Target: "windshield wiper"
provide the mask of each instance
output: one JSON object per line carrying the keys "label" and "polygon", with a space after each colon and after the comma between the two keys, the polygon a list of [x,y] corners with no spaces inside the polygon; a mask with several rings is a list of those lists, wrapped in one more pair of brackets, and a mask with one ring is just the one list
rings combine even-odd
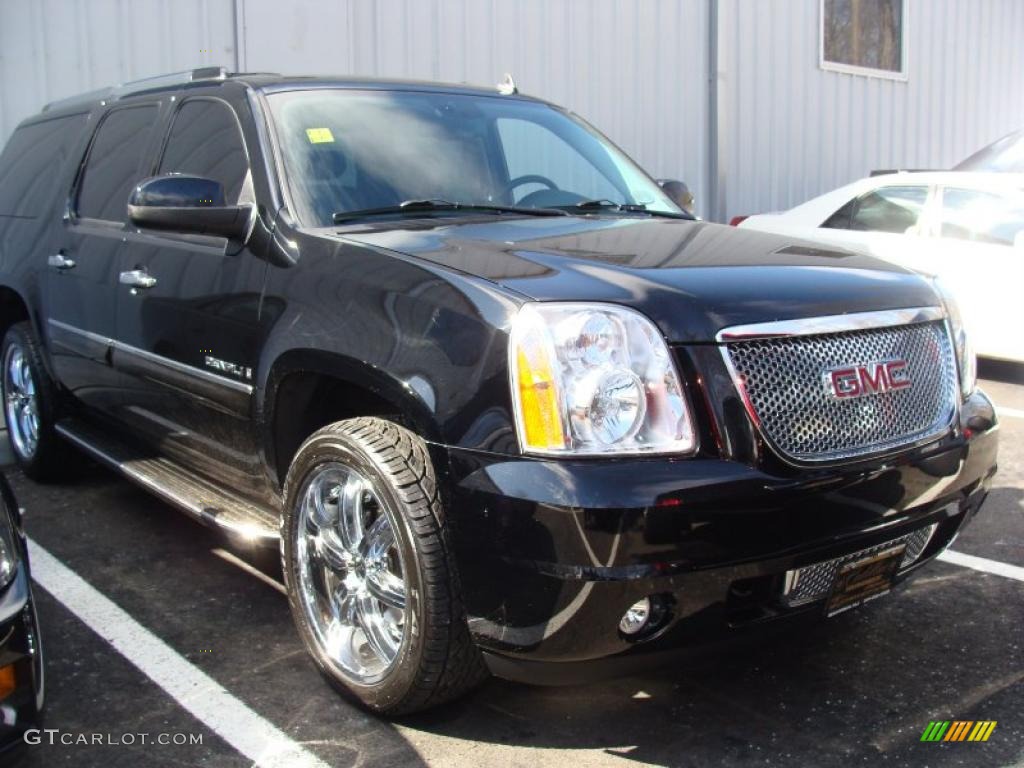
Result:
{"label": "windshield wiper", "polygon": [[403,201],[400,205],[340,212],[333,214],[333,220],[336,224],[360,218],[392,214],[413,214],[426,212],[471,211],[502,213],[513,213],[537,216],[568,216],[568,212],[560,209],[552,208],[537,208],[484,204],[474,204],[448,201],[441,199],[416,199]]}
{"label": "windshield wiper", "polygon": [[622,210],[622,205],[607,199],[592,199],[573,204],[573,208],[585,210]]}
{"label": "windshield wiper", "polygon": [[651,216],[688,220],[696,220],[694,216],[683,211],[679,212],[665,211],[654,209],[649,209],[645,203],[618,203],[605,199],[594,199],[577,203],[572,207],[584,210],[607,210],[632,213],[645,213]]}

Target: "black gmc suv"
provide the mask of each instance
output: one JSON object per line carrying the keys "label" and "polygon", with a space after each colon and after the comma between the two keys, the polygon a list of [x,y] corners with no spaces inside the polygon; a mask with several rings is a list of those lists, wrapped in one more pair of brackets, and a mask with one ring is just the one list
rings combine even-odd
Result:
{"label": "black gmc suv", "polygon": [[594,129],[563,109],[519,94],[507,83],[497,90],[419,83],[202,72],[126,85],[51,105],[19,126],[0,158],[0,307],[3,391],[11,441],[24,472],[37,480],[61,479],[69,443],[200,519],[246,541],[279,545],[294,620],[309,651],[328,678],[378,712],[404,713],[456,697],[492,671],[509,678],[552,682],[574,680],[813,615],[833,615],[879,596],[946,547],[981,505],[996,467],[996,419],[991,402],[975,387],[972,357],[953,301],[931,281],[868,257],[694,220],[672,200],[679,183],[656,183]]}

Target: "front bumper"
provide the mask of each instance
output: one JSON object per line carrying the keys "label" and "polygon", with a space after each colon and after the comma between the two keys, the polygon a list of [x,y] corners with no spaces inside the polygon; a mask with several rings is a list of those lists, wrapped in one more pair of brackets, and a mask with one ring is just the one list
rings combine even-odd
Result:
{"label": "front bumper", "polygon": [[[514,458],[458,449],[447,449],[449,507],[463,593],[472,633],[497,674],[546,682],[564,677],[551,669],[567,670],[583,661],[606,672],[673,649],[721,644],[747,634],[822,613],[821,600],[791,608],[781,599],[785,572],[878,545],[934,523],[937,528],[918,560],[899,574],[900,581],[943,550],[981,506],[996,468],[997,424],[993,406],[984,394],[978,391],[962,406],[959,428],[937,442],[894,457],[829,468],[797,469],[706,456],[687,459],[568,461]],[[628,606],[648,595],[659,595],[671,609],[658,630],[638,641],[625,637],[617,626]]]}

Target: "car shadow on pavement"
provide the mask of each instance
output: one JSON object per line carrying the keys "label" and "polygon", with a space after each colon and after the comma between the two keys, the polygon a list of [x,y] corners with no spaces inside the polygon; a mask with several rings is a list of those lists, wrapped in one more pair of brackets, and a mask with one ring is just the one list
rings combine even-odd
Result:
{"label": "car shadow on pavement", "polygon": [[978,359],[978,378],[987,379],[1012,384],[1020,385],[1024,384],[1024,363],[1020,363],[1009,361],[989,359]]}
{"label": "car shadow on pavement", "polygon": [[[38,486],[13,472],[21,503],[32,508],[27,522],[47,541],[88,579],[94,561],[114,600],[176,647],[186,647],[190,636],[206,631],[221,638],[229,650],[211,657],[187,655],[281,727],[296,726],[296,736],[344,766],[365,759],[376,765],[450,764],[593,766],[629,761],[660,766],[713,766],[751,763],[848,767],[852,760],[909,765],[1009,764],[1020,759],[1024,736],[1024,644],[1019,643],[1024,610],[1019,582],[935,562],[890,596],[861,609],[692,665],[684,663],[629,677],[576,687],[532,687],[494,679],[460,702],[391,723],[366,715],[335,694],[303,654],[282,597],[249,575],[209,555],[221,546],[277,582],[282,578],[275,554],[236,547],[84,458],[85,463],[69,486]],[[66,727],[96,727],[97,714],[80,720],[74,655],[60,660],[76,643],[74,625],[64,620],[65,627],[54,635],[48,652],[65,681],[55,684],[51,713]],[[997,720],[1000,725],[984,745],[937,745],[919,742],[922,729],[935,719]],[[134,595],[186,571],[200,590],[214,590],[209,602],[194,596],[173,615]],[[248,665],[239,649],[247,643],[268,661],[265,668]],[[1015,487],[998,488],[1003,501],[1018,509],[1024,495]],[[98,548],[111,536],[136,545],[134,551],[116,545],[103,554]],[[66,538],[72,530],[85,531],[82,542]]]}
{"label": "car shadow on pavement", "polygon": [[[74,469],[59,484],[35,484],[10,464],[3,468],[26,512],[26,534],[195,667],[224,686],[228,693],[332,766],[379,765],[385,768],[426,765],[416,749],[393,725],[370,715],[337,694],[315,669],[295,631],[285,597],[222,556],[226,552],[275,581],[282,579],[276,551],[230,541],[220,532],[206,528],[84,456],[73,454]],[[47,728],[58,729],[63,736],[92,739],[97,733],[118,743],[121,734],[185,733],[203,736],[201,746],[98,744],[84,746],[74,740],[31,746],[19,766],[65,765],[128,768],[139,765],[212,765],[241,768],[252,764],[219,737],[209,724],[195,719],[133,664],[82,623],[59,598],[37,588],[47,668]]]}
{"label": "car shadow on pavement", "polygon": [[[1000,738],[981,746],[986,764],[1008,764],[1019,758],[1024,735],[1024,650],[1019,642],[1024,610],[1018,583],[935,562],[915,580],[898,588],[889,598],[798,632],[778,636],[746,651],[726,653],[699,670],[667,669],[632,677],[572,688],[536,688],[493,680],[466,702],[404,720],[405,727],[476,742],[556,750],[552,763],[565,762],[564,750],[593,750],[650,765],[687,766],[780,762],[787,765],[846,766],[853,757],[873,762],[883,758],[896,764],[958,764],[972,755],[956,755],[919,741],[923,728],[936,719],[1000,720]],[[576,763],[591,765],[582,754]]]}

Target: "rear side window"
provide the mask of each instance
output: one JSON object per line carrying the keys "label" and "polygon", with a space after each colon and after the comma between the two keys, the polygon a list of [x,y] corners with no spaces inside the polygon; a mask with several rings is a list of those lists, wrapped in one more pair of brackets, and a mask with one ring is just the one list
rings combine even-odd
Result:
{"label": "rear side window", "polygon": [[928,188],[924,186],[892,186],[876,189],[860,198],[850,220],[849,230],[872,231],[902,234],[912,227],[916,226],[923,212],[928,195]]}
{"label": "rear side window", "polygon": [[245,148],[236,118],[230,107],[219,101],[198,99],[185,102],[175,116],[170,136],[159,169],[160,174],[174,172],[197,175],[218,181],[223,185],[227,204],[234,204],[238,202],[243,183],[249,169]]}
{"label": "rear side window", "polygon": [[1006,195],[979,190],[956,188],[945,188],[942,197],[941,236],[991,244],[1014,245],[1024,232],[1024,192]]}
{"label": "rear side window", "polygon": [[23,125],[12,135],[0,157],[0,216],[37,217],[43,213],[42,207],[48,203],[48,196],[59,182],[70,153],[85,126],[87,115],[79,114]]}
{"label": "rear side window", "polygon": [[157,118],[158,112],[156,105],[144,105],[116,110],[108,114],[100,126],[88,155],[79,193],[77,212],[80,217],[124,221],[128,198],[132,187],[140,178],[139,167],[148,142],[150,130]]}

